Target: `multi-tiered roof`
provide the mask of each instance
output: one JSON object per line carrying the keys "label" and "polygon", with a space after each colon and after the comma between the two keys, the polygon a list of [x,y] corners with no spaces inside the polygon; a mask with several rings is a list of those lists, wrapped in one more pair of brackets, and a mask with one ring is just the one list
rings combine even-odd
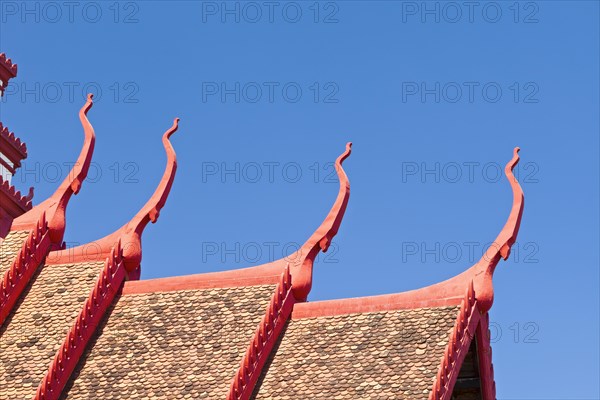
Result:
{"label": "multi-tiered roof", "polygon": [[129,222],[109,236],[74,249],[64,250],[65,210],[72,194],[77,193],[86,177],[94,147],[95,133],[86,115],[92,106],[91,95],[79,115],[84,131],[84,145],[73,170],[50,198],[11,220],[1,240],[0,287],[0,399],[342,399],[495,399],[495,391],[488,324],[493,298],[492,275],[500,259],[507,259],[518,232],[523,208],[523,192],[511,172],[519,160],[517,148],[505,171],[513,193],[513,205],[506,225],[481,260],[461,274],[442,283],[407,292],[354,299],[308,302],[313,276],[313,265],[318,252],[326,251],[340,227],[349,199],[350,185],[342,164],[352,151],[350,143],[334,163],[341,186],[335,202],[322,224],[296,253],[283,259],[246,269],[139,281],[142,255],[142,233],[149,221],[155,223],[173,185],[177,163],[170,137],[177,129],[178,121],[161,137],[167,158],[166,169],[153,196]]}

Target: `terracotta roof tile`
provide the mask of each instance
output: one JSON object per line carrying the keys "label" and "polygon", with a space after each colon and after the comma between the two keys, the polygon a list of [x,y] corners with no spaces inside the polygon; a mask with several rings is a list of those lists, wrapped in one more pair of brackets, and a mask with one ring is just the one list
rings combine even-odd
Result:
{"label": "terracotta roof tile", "polygon": [[458,307],[442,307],[333,316],[291,320],[267,363],[253,396],[254,400],[319,399],[341,399],[345,400],[366,399],[427,399],[458,311]]}
{"label": "terracotta roof tile", "polygon": [[33,397],[37,387],[52,360],[90,291],[104,262],[61,265],[49,265],[39,269],[33,277],[30,284],[21,297],[0,331],[0,399],[24,399]]}
{"label": "terracotta roof tile", "polygon": [[130,294],[121,296],[108,312],[104,322],[97,332],[65,390],[62,398],[69,399],[101,398],[106,399],[146,398],[159,399],[222,399],[226,397],[230,382],[252,335],[265,310],[276,285],[261,285],[245,287]]}
{"label": "terracotta roof tile", "polygon": [[15,258],[22,246],[24,242],[29,234],[30,230],[23,230],[21,231],[13,231],[8,234],[5,238],[0,245],[0,279],[6,272],[10,267]]}

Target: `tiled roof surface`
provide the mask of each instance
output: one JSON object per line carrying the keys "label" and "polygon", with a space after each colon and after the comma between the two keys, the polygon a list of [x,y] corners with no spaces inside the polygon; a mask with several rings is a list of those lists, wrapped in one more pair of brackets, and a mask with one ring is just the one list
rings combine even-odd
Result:
{"label": "tiled roof surface", "polygon": [[253,398],[257,400],[341,399],[345,400],[366,399],[427,399],[458,312],[458,307],[435,308],[389,311],[291,320],[269,360],[257,385]]}
{"label": "tiled roof surface", "polygon": [[21,248],[25,240],[29,234],[29,230],[24,230],[20,231],[13,231],[8,234],[0,245],[0,281],[7,270],[9,269],[17,254]]}
{"label": "tiled roof surface", "polygon": [[107,313],[107,317],[92,341],[65,390],[63,399],[143,399],[225,399],[231,381],[251,337],[265,310],[276,285],[262,285],[245,287],[130,294],[121,296]]}
{"label": "tiled roof surface", "polygon": [[47,265],[39,269],[0,331],[0,399],[25,399],[34,397],[37,386],[48,368],[74,320],[78,314],[95,281],[104,264],[104,262],[62,265]]}

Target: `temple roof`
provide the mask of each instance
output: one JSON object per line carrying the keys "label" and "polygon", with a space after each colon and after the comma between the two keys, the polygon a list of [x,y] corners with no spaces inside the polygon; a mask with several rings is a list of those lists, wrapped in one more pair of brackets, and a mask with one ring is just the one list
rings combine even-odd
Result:
{"label": "temple roof", "polygon": [[519,159],[517,148],[504,170],[513,193],[513,205],[506,224],[481,260],[457,276],[440,283],[411,291],[352,299],[309,302],[315,257],[326,251],[341,225],[350,197],[350,183],[342,165],[352,152],[350,142],[334,164],[340,182],[337,198],[321,224],[298,251],[284,259],[236,270],[140,281],[142,262],[142,234],[149,222],[156,222],[173,185],[178,163],[170,138],[178,127],[178,119],[161,137],[166,156],[165,170],[153,195],[134,217],[111,235],[73,249],[65,250],[62,240],[66,223],[65,210],[72,195],[80,191],[93,155],[95,133],[86,115],[93,105],[91,95],[79,114],[84,132],[84,144],[73,170],[52,196],[12,221],[0,244],[0,399],[74,399],[133,399],[142,398],[165,399],[379,399],[383,398],[430,399],[496,398],[488,326],[493,297],[492,276],[500,259],[507,259],[518,232],[523,209],[523,193],[512,172]]}
{"label": "temple roof", "polygon": [[173,399],[180,395],[184,398],[203,399],[221,399],[226,396],[231,378],[235,372],[250,337],[263,314],[275,285],[261,285],[235,288],[221,288],[126,294],[120,297],[107,313],[107,317],[99,327],[90,346],[75,371],[64,393],[64,398],[88,398],[119,399],[132,398]]}
{"label": "temple roof", "polygon": [[290,320],[269,359],[255,390],[254,399],[335,399],[425,398],[429,394],[458,313],[458,306],[448,307],[426,308],[301,318]]}

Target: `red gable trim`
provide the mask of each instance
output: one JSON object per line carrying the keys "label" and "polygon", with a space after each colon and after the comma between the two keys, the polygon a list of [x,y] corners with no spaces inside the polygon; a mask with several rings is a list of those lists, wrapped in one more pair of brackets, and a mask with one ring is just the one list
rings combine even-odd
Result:
{"label": "red gable trim", "polygon": [[480,379],[481,381],[483,400],[496,400],[496,390],[494,378],[494,373],[492,361],[492,350],[490,342],[489,319],[489,314],[486,313],[481,319],[476,332],[477,347],[480,370]]}
{"label": "red gable trim", "polygon": [[111,257],[106,260],[105,265],[99,276],[93,289],[86,300],[78,316],[63,342],[49,368],[38,387],[34,400],[55,400],[59,398],[87,345],[108,308],[117,294],[125,279],[126,273],[120,242],[112,251]]}
{"label": "red gable trim", "polygon": [[295,302],[292,288],[291,275],[287,266],[282,275],[264,315],[242,359],[239,367],[232,381],[228,395],[226,400],[246,400],[250,399],[263,368],[289,317]]}
{"label": "red gable trim", "polygon": [[462,303],[456,322],[452,331],[444,354],[430,395],[428,400],[450,400],[461,367],[475,333],[476,328],[480,319],[480,314],[477,305],[473,283],[471,282]]}

